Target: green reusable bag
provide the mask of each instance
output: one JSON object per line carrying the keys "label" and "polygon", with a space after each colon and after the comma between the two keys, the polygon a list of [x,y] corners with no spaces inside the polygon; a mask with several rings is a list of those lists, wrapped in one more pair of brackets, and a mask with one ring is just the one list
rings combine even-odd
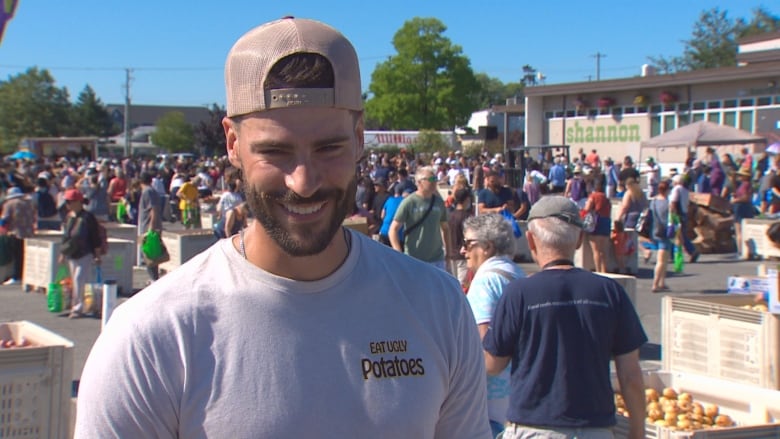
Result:
{"label": "green reusable bag", "polygon": [[63,265],[59,267],[54,282],[48,284],[47,293],[47,307],[48,311],[56,313],[63,311],[63,300],[62,287],[60,283],[62,280],[68,277],[69,273],[67,266]]}
{"label": "green reusable bag", "polygon": [[684,256],[683,247],[680,245],[676,245],[674,255],[674,273],[682,273],[684,268]]}
{"label": "green reusable bag", "polygon": [[144,255],[149,259],[154,260],[158,258],[162,255],[163,251],[162,249],[163,247],[162,241],[160,235],[157,231],[151,230],[146,233],[143,239],[142,248]]}
{"label": "green reusable bag", "polygon": [[120,224],[125,222],[127,218],[127,207],[124,201],[120,201],[117,205],[116,214],[116,218],[117,220]]}

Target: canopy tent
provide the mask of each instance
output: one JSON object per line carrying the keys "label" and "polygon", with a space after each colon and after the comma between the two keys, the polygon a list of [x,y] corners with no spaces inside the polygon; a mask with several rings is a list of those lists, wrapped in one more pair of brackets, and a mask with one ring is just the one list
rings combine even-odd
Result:
{"label": "canopy tent", "polygon": [[646,141],[641,142],[640,149],[655,148],[672,148],[706,146],[754,144],[766,144],[766,138],[754,135],[745,131],[729,126],[721,125],[707,121],[699,121],[654,137]]}
{"label": "canopy tent", "polygon": [[733,127],[714,123],[707,121],[699,121],[662,134],[640,143],[640,164],[643,152],[649,150],[661,151],[665,149],[679,149],[694,150],[698,147],[711,147],[730,145],[728,146],[755,144],[766,145],[767,139]]}

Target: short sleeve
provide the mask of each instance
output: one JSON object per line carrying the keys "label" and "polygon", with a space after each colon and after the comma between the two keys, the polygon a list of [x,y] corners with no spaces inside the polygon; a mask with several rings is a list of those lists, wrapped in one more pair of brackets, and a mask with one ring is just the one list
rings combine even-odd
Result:
{"label": "short sleeve", "polygon": [[483,340],[483,348],[489,353],[495,356],[502,357],[509,357],[513,355],[516,349],[517,342],[523,323],[523,304],[518,290],[517,281],[506,287],[504,293],[501,297],[498,302],[487,332]]}

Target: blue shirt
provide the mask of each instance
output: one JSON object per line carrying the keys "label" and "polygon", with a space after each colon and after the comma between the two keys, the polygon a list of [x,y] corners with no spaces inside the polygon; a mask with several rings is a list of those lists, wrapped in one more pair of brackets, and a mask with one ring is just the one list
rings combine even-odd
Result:
{"label": "blue shirt", "polygon": [[477,195],[479,204],[484,204],[486,208],[493,208],[500,207],[512,200],[513,197],[512,190],[505,186],[500,189],[498,195],[489,189],[483,189],[479,191]]}
{"label": "blue shirt", "polygon": [[608,428],[616,423],[614,397],[610,375],[610,361],[613,356],[626,354],[637,349],[648,340],[634,307],[624,290],[616,281],[578,268],[564,270],[543,270],[529,277],[516,280],[507,285],[496,307],[494,317],[483,341],[484,350],[495,356],[512,358],[510,403],[507,417],[509,421],[530,426],[572,428]]}
{"label": "blue shirt", "polygon": [[550,170],[548,178],[554,187],[566,187],[566,173],[564,168],[559,164],[555,164]]}

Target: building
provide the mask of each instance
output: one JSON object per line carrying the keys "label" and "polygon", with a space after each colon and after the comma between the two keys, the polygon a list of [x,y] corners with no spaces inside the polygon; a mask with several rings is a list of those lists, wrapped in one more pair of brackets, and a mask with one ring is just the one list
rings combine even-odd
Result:
{"label": "building", "polygon": [[[639,156],[640,143],[655,136],[699,120],[705,120],[738,128],[765,137],[771,142],[780,140],[780,31],[739,40],[738,66],[659,75],[651,66],[643,66],[641,76],[631,78],[539,86],[526,88],[525,145],[569,144],[574,152],[582,149],[587,152],[595,148],[602,158],[611,157],[619,159],[626,155]],[[657,161],[682,162],[687,154],[685,150],[658,151]]]}

